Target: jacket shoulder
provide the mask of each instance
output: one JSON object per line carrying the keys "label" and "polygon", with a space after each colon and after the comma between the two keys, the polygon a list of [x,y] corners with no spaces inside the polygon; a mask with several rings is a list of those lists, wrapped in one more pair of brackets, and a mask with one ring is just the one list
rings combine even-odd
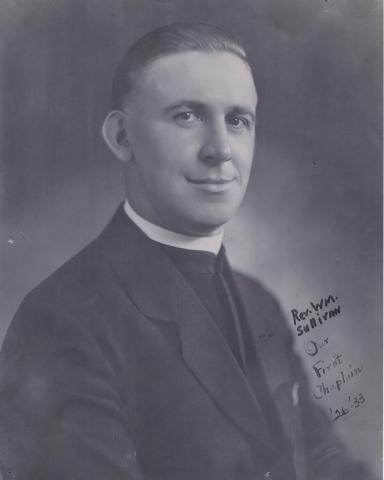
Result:
{"label": "jacket shoulder", "polygon": [[25,344],[23,348],[27,350],[35,341],[34,339],[47,337],[47,344],[65,338],[64,332],[68,330],[69,324],[72,324],[71,330],[77,330],[76,324],[79,317],[73,314],[81,309],[83,305],[91,302],[97,289],[96,285],[101,282],[103,277],[100,273],[102,269],[95,247],[94,241],[80,252],[71,258],[29,292],[24,298],[19,306],[9,327],[2,346],[2,353],[14,348],[17,343]]}
{"label": "jacket shoulder", "polygon": [[30,291],[23,300],[19,308],[23,309],[29,306],[39,305],[54,305],[61,306],[68,309],[74,304],[84,303],[93,295],[105,278],[104,272],[106,269],[95,240],[79,252],[68,260]]}

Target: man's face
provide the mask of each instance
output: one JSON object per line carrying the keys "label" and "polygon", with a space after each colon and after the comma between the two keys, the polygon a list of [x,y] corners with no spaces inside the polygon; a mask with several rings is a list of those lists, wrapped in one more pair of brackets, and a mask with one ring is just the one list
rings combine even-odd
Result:
{"label": "man's face", "polygon": [[215,232],[232,217],[242,200],[249,178],[253,157],[255,137],[255,113],[257,98],[255,87],[249,67],[238,56],[225,52],[188,52],[169,55],[154,61],[140,77],[136,88],[126,106],[128,139],[134,155],[128,166],[127,194],[132,207],[145,218],[162,227],[188,235],[209,235]]}

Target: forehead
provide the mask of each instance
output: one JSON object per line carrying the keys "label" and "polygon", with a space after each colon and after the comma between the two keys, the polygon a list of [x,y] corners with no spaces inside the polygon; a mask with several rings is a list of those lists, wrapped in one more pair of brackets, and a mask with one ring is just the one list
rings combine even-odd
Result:
{"label": "forehead", "polygon": [[165,105],[180,100],[204,102],[208,104],[216,105],[244,104],[251,108],[256,108],[257,96],[252,74],[249,65],[240,58],[230,52],[210,52],[193,51],[189,52],[176,53],[157,59],[149,65],[139,77],[134,98],[151,103],[153,107]]}

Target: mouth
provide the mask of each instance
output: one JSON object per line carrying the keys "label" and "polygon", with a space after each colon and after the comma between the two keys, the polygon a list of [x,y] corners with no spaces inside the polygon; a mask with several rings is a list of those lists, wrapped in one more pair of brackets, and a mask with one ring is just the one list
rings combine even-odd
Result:
{"label": "mouth", "polygon": [[230,183],[235,180],[233,179],[235,178],[228,178],[230,179],[224,178],[209,178],[197,179],[191,178],[193,179],[188,178],[188,181],[192,183],[207,185],[221,185]]}
{"label": "mouth", "polygon": [[211,178],[187,178],[187,181],[192,184],[199,188],[199,189],[211,192],[221,192],[226,190],[230,188],[236,179],[234,178],[213,177]]}

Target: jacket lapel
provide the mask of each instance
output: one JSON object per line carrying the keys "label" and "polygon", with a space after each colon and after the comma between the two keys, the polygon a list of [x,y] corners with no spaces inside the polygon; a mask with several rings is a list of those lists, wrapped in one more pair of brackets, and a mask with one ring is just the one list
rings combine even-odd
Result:
{"label": "jacket lapel", "polygon": [[101,243],[101,248],[111,264],[121,287],[145,316],[158,320],[175,322],[179,326],[183,359],[200,383],[216,404],[239,427],[267,447],[274,448],[271,435],[257,400],[248,382],[212,319],[192,289],[181,274],[165,254],[128,219],[121,207],[97,241]]}
{"label": "jacket lapel", "polygon": [[271,393],[273,404],[271,408],[276,408],[276,415],[280,420],[286,440],[292,440],[295,435],[297,424],[298,411],[297,407],[300,400],[299,383],[295,381],[294,374],[291,368],[290,360],[294,346],[290,344],[291,337],[282,314],[274,300],[267,302],[261,300],[266,294],[263,290],[258,297],[254,289],[248,289],[240,275],[236,275],[238,284],[242,287],[242,305],[244,309],[244,316],[248,319],[247,326],[248,351],[252,355],[247,359],[248,371],[248,376],[253,389],[257,389],[262,380],[266,385],[266,390]]}
{"label": "jacket lapel", "polygon": [[273,447],[271,436],[260,407],[245,377],[228,346],[216,327],[210,316],[202,306],[190,288],[184,288],[180,291],[179,303],[181,315],[178,320],[181,336],[183,357],[185,361],[198,378],[205,389],[218,405],[239,426],[245,431],[261,442],[266,446]]}

